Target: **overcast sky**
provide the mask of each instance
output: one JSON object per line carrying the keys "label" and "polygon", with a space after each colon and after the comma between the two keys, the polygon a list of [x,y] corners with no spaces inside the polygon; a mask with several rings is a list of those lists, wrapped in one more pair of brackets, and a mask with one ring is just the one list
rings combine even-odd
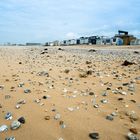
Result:
{"label": "overcast sky", "polygon": [[82,36],[99,35],[103,35],[112,36],[117,33],[118,29],[124,30],[128,30],[132,34],[140,38],[140,0],[0,0],[0,43],[9,42],[17,43],[34,42],[44,42],[54,40],[60,40],[69,38],[73,38]]}

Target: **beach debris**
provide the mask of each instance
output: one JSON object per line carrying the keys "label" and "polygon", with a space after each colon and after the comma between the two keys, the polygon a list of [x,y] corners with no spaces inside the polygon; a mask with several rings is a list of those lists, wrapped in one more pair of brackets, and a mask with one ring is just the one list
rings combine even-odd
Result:
{"label": "beach debris", "polygon": [[12,122],[11,125],[11,129],[14,130],[18,129],[21,125],[22,124],[18,121],[16,120]]}
{"label": "beach debris", "polygon": [[1,125],[0,128],[0,132],[4,132],[8,130],[8,126],[6,125]]}
{"label": "beach debris", "polygon": [[99,139],[99,133],[95,132],[91,133],[89,135],[90,138],[95,140],[98,139]]}
{"label": "beach debris", "polygon": [[21,123],[24,124],[25,122],[25,118],[23,117],[21,117],[17,120]]}
{"label": "beach debris", "polygon": [[11,136],[12,137],[5,138],[5,140],[16,140],[15,137]]}
{"label": "beach debris", "polygon": [[5,119],[8,120],[12,120],[13,116],[12,118],[12,113],[8,112],[7,114],[6,112]]}
{"label": "beach debris", "polygon": [[134,62],[130,62],[126,60],[122,63],[122,66],[127,66],[136,64]]}
{"label": "beach debris", "polygon": [[133,133],[129,132],[127,135],[128,140],[139,140],[139,138]]}

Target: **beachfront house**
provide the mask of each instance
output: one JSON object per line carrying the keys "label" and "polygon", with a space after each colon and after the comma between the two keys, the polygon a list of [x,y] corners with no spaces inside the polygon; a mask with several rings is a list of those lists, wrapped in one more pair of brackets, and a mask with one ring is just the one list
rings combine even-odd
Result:
{"label": "beachfront house", "polygon": [[80,39],[80,43],[81,45],[88,44],[89,44],[89,37],[80,37],[79,41]]}
{"label": "beachfront house", "polygon": [[90,42],[87,42],[91,45],[95,45],[97,41],[97,36],[90,36],[88,40]]}
{"label": "beachfront house", "polygon": [[140,45],[140,39],[133,39],[135,40],[131,40],[130,45]]}
{"label": "beachfront house", "polygon": [[123,39],[122,39],[118,37],[113,37],[111,40],[111,45],[117,45],[118,46],[123,45]]}
{"label": "beachfront house", "polygon": [[118,34],[115,35],[115,37],[118,37],[122,39],[123,41],[123,45],[130,45],[130,43],[131,41],[136,39],[137,38],[132,35],[128,34],[128,32],[126,31],[120,31],[119,29]]}
{"label": "beachfront house", "polygon": [[41,46],[43,44],[39,43],[26,43],[26,46]]}
{"label": "beachfront house", "polygon": [[96,40],[96,44],[99,45],[111,45],[111,38],[104,36],[100,36],[102,37],[98,37]]}

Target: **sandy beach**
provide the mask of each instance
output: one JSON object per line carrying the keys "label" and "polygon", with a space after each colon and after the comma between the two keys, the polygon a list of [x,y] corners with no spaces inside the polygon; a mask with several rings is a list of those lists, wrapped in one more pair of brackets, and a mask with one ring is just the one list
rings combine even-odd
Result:
{"label": "sandy beach", "polygon": [[[128,133],[132,132],[138,137],[140,138],[140,46],[125,46],[121,47],[111,46],[68,46],[64,47],[60,46],[56,47],[22,47],[14,46],[10,47],[2,46],[0,48],[0,126],[4,125],[8,126],[8,130],[0,133],[0,140],[4,140],[5,138],[13,136],[17,140],[88,140],[93,139],[88,135],[91,133],[99,133],[99,140],[126,140]],[[24,117],[25,123],[21,123],[19,127],[15,130],[11,130],[10,126],[14,120],[18,120],[20,117]],[[10,111],[12,118],[6,121],[5,116]],[[131,63],[124,63],[125,61]]]}

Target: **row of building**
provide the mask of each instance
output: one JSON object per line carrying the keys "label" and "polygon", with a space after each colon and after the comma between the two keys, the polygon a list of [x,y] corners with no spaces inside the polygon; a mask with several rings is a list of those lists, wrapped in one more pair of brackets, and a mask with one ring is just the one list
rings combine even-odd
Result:
{"label": "row of building", "polygon": [[95,36],[85,37],[81,37],[77,39],[74,39],[59,41],[48,42],[44,45],[47,46],[62,46],[77,45],[140,45],[140,39],[138,39],[132,35],[128,34],[128,32],[124,31],[118,31],[118,35],[117,33],[114,37],[109,38],[111,37],[101,36]]}

